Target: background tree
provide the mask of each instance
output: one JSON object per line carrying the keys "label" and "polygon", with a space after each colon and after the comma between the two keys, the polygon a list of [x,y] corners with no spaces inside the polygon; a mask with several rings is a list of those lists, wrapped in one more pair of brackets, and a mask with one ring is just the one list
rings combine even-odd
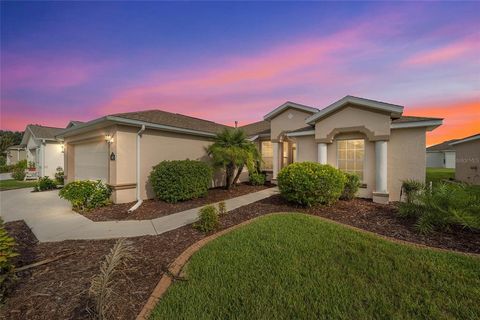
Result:
{"label": "background tree", "polygon": [[21,143],[23,132],[13,131],[8,131],[0,130],[0,154],[4,154],[6,152],[7,148],[13,145],[17,145]]}
{"label": "background tree", "polygon": [[214,143],[207,148],[207,153],[212,159],[214,166],[224,168],[226,175],[226,188],[229,189],[236,184],[244,168],[247,167],[250,172],[255,172],[257,163],[261,161],[261,156],[255,144],[248,140],[245,131],[238,129],[225,129],[216,135]]}

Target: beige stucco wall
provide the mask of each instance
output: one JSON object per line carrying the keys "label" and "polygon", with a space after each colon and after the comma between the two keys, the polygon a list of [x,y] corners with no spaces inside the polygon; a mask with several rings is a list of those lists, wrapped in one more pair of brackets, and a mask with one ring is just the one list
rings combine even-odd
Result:
{"label": "beige stucco wall", "polygon": [[347,106],[332,114],[319,120],[315,125],[315,138],[317,141],[328,142],[336,135],[338,129],[343,129],[346,131],[359,131],[353,128],[365,127],[367,132],[363,132],[368,135],[370,140],[380,140],[388,139],[390,132],[390,126],[391,122],[390,115],[383,113],[376,112],[352,105],[347,105]]}
{"label": "beige stucco wall", "polygon": [[392,130],[388,144],[388,188],[390,201],[399,201],[402,181],[412,179],[424,182],[426,170],[426,128],[410,128],[408,129],[396,129]]}
{"label": "beige stucco wall", "polygon": [[454,145],[456,153],[456,160],[455,179],[464,182],[473,184],[480,185],[480,140],[472,140],[474,141],[465,142],[461,144]]}
{"label": "beige stucco wall", "polygon": [[45,176],[49,176],[50,178],[54,178],[56,171],[57,166],[63,168],[64,164],[64,153],[62,153],[62,148],[61,143],[57,142],[46,142],[44,145],[44,153],[45,159],[43,163],[45,167],[43,172]]}
{"label": "beige stucco wall", "polygon": [[[141,139],[141,177],[140,181],[141,187],[141,195],[143,199],[153,198],[154,194],[148,181],[148,177],[153,167],[162,161],[169,160],[183,160],[187,159],[194,160],[208,160],[205,149],[212,143],[212,139],[188,135],[161,131],[151,130],[146,130]],[[133,160],[132,164],[136,163]],[[132,169],[136,167],[132,166]],[[221,181],[217,181],[219,184]]]}
{"label": "beige stucco wall", "polygon": [[313,162],[317,162],[318,158],[317,153],[317,143],[316,143],[313,135],[308,136],[296,137],[292,140],[295,141],[297,145],[297,161],[300,162],[310,161]]}
{"label": "beige stucco wall", "polygon": [[311,113],[291,108],[287,108],[286,110],[279,114],[274,118],[270,120],[271,126],[271,139],[274,141],[278,139],[282,132],[296,130],[307,126],[304,120],[313,114]]}

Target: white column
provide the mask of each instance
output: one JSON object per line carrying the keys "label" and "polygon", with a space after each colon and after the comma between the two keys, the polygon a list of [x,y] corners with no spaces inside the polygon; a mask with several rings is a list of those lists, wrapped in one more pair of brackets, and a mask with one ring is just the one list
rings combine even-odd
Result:
{"label": "white column", "polygon": [[323,164],[327,164],[327,144],[325,143],[318,143],[318,163]]}
{"label": "white column", "polygon": [[387,141],[375,141],[376,164],[376,181],[375,192],[380,193],[384,193],[384,194],[388,193],[387,188]]}
{"label": "white column", "polygon": [[273,179],[276,179],[279,169],[279,144],[278,142],[274,142],[272,143],[273,147]]}

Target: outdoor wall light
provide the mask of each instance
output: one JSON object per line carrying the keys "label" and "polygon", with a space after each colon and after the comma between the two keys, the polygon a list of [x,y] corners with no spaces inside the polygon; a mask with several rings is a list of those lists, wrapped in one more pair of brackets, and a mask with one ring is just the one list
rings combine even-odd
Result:
{"label": "outdoor wall light", "polygon": [[108,135],[105,135],[105,141],[108,143],[112,143],[113,141],[113,136],[109,135],[111,134],[106,134]]}
{"label": "outdoor wall light", "polygon": [[61,143],[61,153],[64,153],[65,151],[65,147],[64,143]]}

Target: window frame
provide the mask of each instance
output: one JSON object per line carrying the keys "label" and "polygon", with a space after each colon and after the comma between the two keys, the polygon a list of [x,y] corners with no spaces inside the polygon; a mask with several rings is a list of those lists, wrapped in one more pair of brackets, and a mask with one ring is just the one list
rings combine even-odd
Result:
{"label": "window frame", "polygon": [[[273,171],[274,152],[273,147],[273,142],[269,140],[260,140],[260,154],[262,157],[262,162],[260,165],[260,170],[265,171]],[[265,165],[263,159],[263,143],[269,143],[271,144],[272,156],[271,155],[272,163],[272,167],[270,168],[265,168],[264,165]],[[267,158],[269,158],[268,156]]]}
{"label": "window frame", "polygon": [[[363,164],[361,181],[360,181],[363,185],[365,182],[366,160],[366,139],[364,138],[342,138],[334,140],[336,141],[336,167],[343,172],[353,173],[351,172],[345,171],[339,168],[339,146],[338,142],[341,141],[362,140],[363,142],[363,156],[362,160]],[[345,149],[347,155],[347,159],[344,161],[348,161],[348,149]]]}

